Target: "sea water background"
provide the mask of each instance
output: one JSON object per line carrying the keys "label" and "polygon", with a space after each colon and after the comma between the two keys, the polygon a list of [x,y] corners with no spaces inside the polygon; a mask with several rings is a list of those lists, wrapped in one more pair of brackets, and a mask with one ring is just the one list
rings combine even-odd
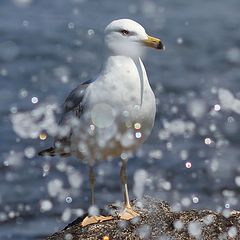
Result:
{"label": "sea water background", "polygon": [[[240,47],[239,14],[240,4],[238,0],[189,1],[185,0],[160,1],[128,0],[117,1],[57,0],[52,1],[42,0],[0,0],[0,159],[0,239],[40,239],[60,229],[88,208],[88,199],[87,168],[76,159],[71,158],[64,160],[57,158],[45,160],[33,154],[52,140],[43,141],[36,139],[21,139],[14,131],[10,117],[13,113],[30,111],[50,102],[61,105],[67,95],[77,84],[94,76],[100,69],[104,57],[103,46],[103,29],[111,20],[119,18],[131,18],[140,22],[147,30],[149,34],[160,37],[167,47],[165,52],[150,50],[144,61],[152,87],[158,99],[157,112],[155,127],[150,138],[129,162],[129,186],[138,197],[143,191],[148,194],[170,202],[175,210],[195,208],[209,208],[224,212],[228,209],[239,209],[240,168],[239,164],[240,148],[239,126],[240,102]],[[105,204],[122,199],[118,174],[119,168],[117,160],[99,165],[96,169],[97,175],[96,194],[99,208]],[[135,198],[132,190],[131,197]],[[21,126],[14,127],[21,130]]]}

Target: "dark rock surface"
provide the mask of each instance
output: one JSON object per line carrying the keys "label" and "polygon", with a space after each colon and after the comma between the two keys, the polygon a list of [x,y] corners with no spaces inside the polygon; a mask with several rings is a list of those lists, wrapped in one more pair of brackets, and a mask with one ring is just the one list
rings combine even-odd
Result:
{"label": "dark rock surface", "polygon": [[[219,213],[209,210],[194,210],[178,212],[171,211],[170,206],[165,202],[149,197],[144,197],[141,202],[135,201],[133,203],[134,208],[141,216],[130,221],[121,221],[116,217],[112,220],[83,227],[79,226],[83,218],[79,218],[69,225],[63,230],[47,238],[47,240],[100,240],[136,240],[145,239],[168,240],[191,240],[195,239],[208,240],[236,240],[240,239],[240,212],[233,212],[226,217]],[[109,206],[109,209],[112,213],[117,211],[114,206]]]}

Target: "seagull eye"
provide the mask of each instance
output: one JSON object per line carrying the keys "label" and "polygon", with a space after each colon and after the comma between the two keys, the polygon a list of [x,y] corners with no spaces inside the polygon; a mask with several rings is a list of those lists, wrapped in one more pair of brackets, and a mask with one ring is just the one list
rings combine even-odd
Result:
{"label": "seagull eye", "polygon": [[125,30],[121,30],[122,35],[127,36],[125,35],[129,35],[129,31]]}

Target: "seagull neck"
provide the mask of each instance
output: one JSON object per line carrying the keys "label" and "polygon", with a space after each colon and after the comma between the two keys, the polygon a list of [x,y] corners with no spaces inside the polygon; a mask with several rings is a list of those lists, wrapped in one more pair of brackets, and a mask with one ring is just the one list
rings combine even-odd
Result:
{"label": "seagull neck", "polygon": [[121,54],[115,54],[111,52],[108,54],[107,54],[106,58],[108,59],[109,58],[114,57],[121,58],[119,57],[125,58],[129,58],[136,59],[140,58],[138,56],[134,56]]}
{"label": "seagull neck", "polygon": [[106,59],[103,66],[102,71],[103,74],[108,74],[106,73],[118,71],[123,68],[123,72],[126,72],[126,69],[132,69],[136,68],[138,72],[139,75],[142,75],[145,70],[145,69],[140,57],[133,57],[121,55],[111,55],[106,58]]}
{"label": "seagull neck", "polygon": [[135,57],[130,56],[120,55],[108,55],[105,60],[105,63],[103,68],[104,68],[103,70],[107,68],[109,71],[109,67],[111,66],[115,66],[118,65],[118,67],[123,64],[128,64],[128,62],[133,62],[135,64],[140,64],[140,62],[142,62],[140,57],[134,56]]}

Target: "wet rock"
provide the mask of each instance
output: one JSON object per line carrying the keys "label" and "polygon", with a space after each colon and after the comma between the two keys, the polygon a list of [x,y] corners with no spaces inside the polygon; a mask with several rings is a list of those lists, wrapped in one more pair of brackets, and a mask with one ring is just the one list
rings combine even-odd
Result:
{"label": "wet rock", "polygon": [[[195,210],[176,212],[172,211],[168,203],[149,197],[144,197],[140,203],[138,200],[133,201],[134,210],[138,212],[140,216],[130,221],[121,221],[116,217],[112,220],[83,227],[79,226],[85,216],[77,219],[63,230],[47,238],[46,240],[98,240],[136,240],[145,239],[168,240],[192,240],[196,239],[207,240],[234,240],[240,240],[240,212],[232,212],[227,218],[220,213],[209,210]],[[111,205],[108,210],[113,214],[118,211],[115,206]]]}

